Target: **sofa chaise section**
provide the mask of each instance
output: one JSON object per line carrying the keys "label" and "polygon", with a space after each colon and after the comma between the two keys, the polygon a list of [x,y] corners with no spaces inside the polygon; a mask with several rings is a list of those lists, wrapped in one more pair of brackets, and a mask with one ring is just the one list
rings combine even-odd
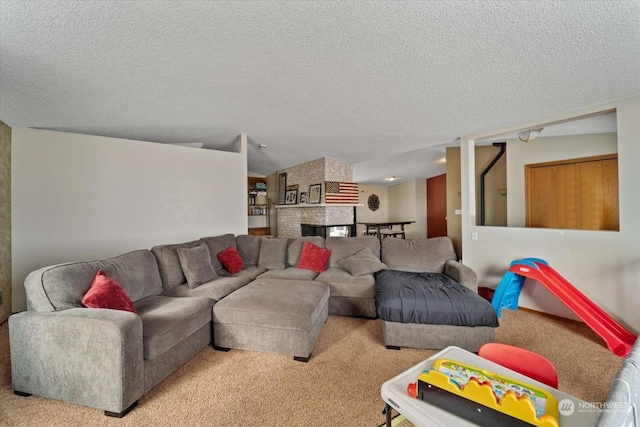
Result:
{"label": "sofa chaise section", "polygon": [[[13,392],[22,395],[33,394],[102,409],[106,415],[122,416],[137,404],[137,400],[159,382],[209,344],[211,340],[211,319],[213,302],[207,298],[175,298],[162,296],[162,285],[155,257],[147,250],[140,250],[109,259],[57,265],[43,268],[31,273],[25,280],[28,310],[11,316],[9,321]],[[81,302],[99,269],[116,280],[125,290],[139,313],[118,310],[85,308]]]}
{"label": "sofa chaise section", "polygon": [[404,347],[441,349],[453,345],[475,352],[485,343],[495,341],[495,329],[498,325],[497,317],[490,304],[477,295],[476,273],[468,267],[456,261],[452,243],[447,236],[421,240],[382,239],[382,261],[390,268],[377,273],[376,294],[377,313],[381,319],[384,341],[387,348],[397,349]]}

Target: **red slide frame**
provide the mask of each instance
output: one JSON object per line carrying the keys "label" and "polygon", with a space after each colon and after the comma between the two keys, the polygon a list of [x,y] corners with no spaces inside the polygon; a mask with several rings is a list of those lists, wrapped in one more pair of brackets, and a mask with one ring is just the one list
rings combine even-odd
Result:
{"label": "red slide frame", "polygon": [[625,357],[630,351],[637,338],[576,288],[556,271],[545,263],[530,259],[537,267],[536,269],[530,265],[517,263],[511,266],[510,271],[519,275],[536,280],[544,286],[570,309],[604,340],[608,348],[618,356]]}

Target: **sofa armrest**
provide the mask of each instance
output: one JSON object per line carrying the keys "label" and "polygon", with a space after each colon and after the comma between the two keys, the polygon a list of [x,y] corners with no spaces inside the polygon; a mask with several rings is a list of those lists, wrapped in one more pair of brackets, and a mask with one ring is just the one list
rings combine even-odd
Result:
{"label": "sofa armrest", "polygon": [[640,339],[638,339],[630,352],[623,362],[621,367],[614,380],[612,388],[596,426],[599,427],[612,427],[632,425],[638,426],[638,414],[640,410]]}
{"label": "sofa armrest", "polygon": [[141,397],[144,391],[143,331],[141,318],[134,313],[118,310],[75,308],[56,312],[40,312],[28,311],[12,315],[9,320],[12,384],[14,391],[32,394],[84,405],[118,413],[122,412]]}
{"label": "sofa armrest", "polygon": [[444,270],[444,274],[449,277],[466,287],[477,293],[477,276],[474,270],[469,267],[464,265],[456,261],[450,260],[445,263]]}

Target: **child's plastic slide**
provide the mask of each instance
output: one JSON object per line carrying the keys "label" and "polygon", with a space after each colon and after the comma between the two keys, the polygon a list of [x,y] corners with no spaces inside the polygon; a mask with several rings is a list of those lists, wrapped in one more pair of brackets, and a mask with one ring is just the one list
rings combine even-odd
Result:
{"label": "child's plastic slide", "polygon": [[631,349],[637,338],[592,301],[583,294],[543,260],[534,258],[525,258],[527,259],[512,261],[510,268],[497,287],[492,304],[498,316],[500,316],[502,308],[517,309],[518,298],[526,277],[534,279],[544,286],[579,317],[604,340],[608,348],[618,356],[625,357]]}

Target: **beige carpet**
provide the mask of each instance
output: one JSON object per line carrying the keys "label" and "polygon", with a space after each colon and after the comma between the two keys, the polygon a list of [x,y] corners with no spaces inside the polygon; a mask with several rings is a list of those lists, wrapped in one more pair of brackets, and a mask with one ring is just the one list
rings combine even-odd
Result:
{"label": "beige carpet", "polygon": [[[380,388],[384,382],[435,353],[431,350],[404,349],[400,351],[386,350],[383,344],[379,321],[331,315],[320,336],[309,363],[294,362],[289,356],[234,350],[224,353],[207,348],[141,399],[138,407],[121,420],[107,418],[99,410],[34,396],[26,398],[13,395],[11,388],[7,324],[0,326],[0,426],[75,426],[98,425],[122,426],[209,425],[252,426],[376,426],[383,422]],[[557,368],[561,390],[591,402],[606,401],[614,376],[623,361],[605,348],[598,336],[583,325],[526,312],[504,310],[497,336],[499,342],[515,345],[535,351],[549,358]]]}

